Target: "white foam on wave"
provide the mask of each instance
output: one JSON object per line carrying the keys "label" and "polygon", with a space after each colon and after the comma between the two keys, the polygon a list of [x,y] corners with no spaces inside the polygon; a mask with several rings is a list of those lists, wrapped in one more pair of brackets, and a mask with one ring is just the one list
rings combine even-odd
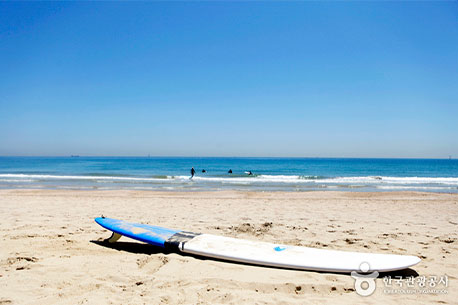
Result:
{"label": "white foam on wave", "polygon": [[[244,183],[274,183],[297,184],[333,184],[356,185],[360,186],[367,185],[394,184],[394,185],[415,184],[429,184],[454,185],[458,186],[458,178],[448,177],[398,177],[376,176],[345,177],[325,178],[317,178],[312,176],[284,175],[260,175],[253,177],[204,177],[196,176],[191,180],[196,181],[205,181],[227,183],[235,183],[239,184]],[[177,176],[176,179],[189,180],[189,176]]]}
{"label": "white foam on wave", "polygon": [[36,180],[30,179],[0,179],[0,182],[7,182],[11,183],[22,182],[33,182]]}
{"label": "white foam on wave", "polygon": [[295,175],[260,175],[255,178],[258,178],[262,180],[277,182],[309,182],[315,177],[307,177]]}
{"label": "white foam on wave", "polygon": [[334,178],[322,179],[318,180],[319,182],[324,183],[334,183],[353,184],[357,183],[366,184],[435,184],[454,185],[458,185],[458,178],[450,177],[398,177],[376,176],[378,177],[370,176],[364,176],[360,177],[338,177]]}
{"label": "white foam on wave", "polygon": [[[258,176],[236,177],[210,177],[194,176],[191,180],[193,181],[203,181],[227,183],[235,183],[240,184],[249,183],[247,184],[256,183],[313,183],[313,177],[307,177],[295,175],[260,175]],[[175,176],[175,179],[186,180],[190,180],[190,177],[188,176]]]}
{"label": "white foam on wave", "polygon": [[387,185],[383,186],[376,186],[377,189],[384,189],[391,190],[395,189],[410,190],[419,190],[417,189],[424,190],[446,190],[457,189],[457,187],[443,186],[406,186],[390,185]]}
{"label": "white foam on wave", "polygon": [[[93,181],[102,180],[108,180],[141,181],[162,181],[160,180],[166,181],[172,178],[172,177],[166,179],[164,178],[154,178],[132,177],[108,176],[83,176],[51,175],[47,175],[25,174],[0,174],[0,178],[8,178],[39,179],[44,180],[48,179],[57,180],[55,179],[64,180],[62,179],[71,180],[95,180]],[[0,181],[4,181],[3,179]]]}
{"label": "white foam on wave", "polygon": [[231,184],[236,185],[250,185],[257,186],[277,184],[288,186],[289,185],[299,185],[313,187],[333,186],[346,187],[362,187],[367,186],[390,189],[394,189],[394,186],[404,186],[411,189],[414,187],[431,187],[435,188],[437,186],[454,188],[458,187],[458,177],[399,177],[377,176],[344,177],[324,178],[318,178],[314,176],[284,175],[264,175],[240,177],[241,176],[231,177],[194,176],[191,180],[189,176],[138,177],[108,176],[98,176],[52,175],[30,174],[0,174],[0,182],[12,183],[47,181],[70,180],[90,181],[96,183],[124,182],[139,183],[183,184],[187,185],[197,183]]}

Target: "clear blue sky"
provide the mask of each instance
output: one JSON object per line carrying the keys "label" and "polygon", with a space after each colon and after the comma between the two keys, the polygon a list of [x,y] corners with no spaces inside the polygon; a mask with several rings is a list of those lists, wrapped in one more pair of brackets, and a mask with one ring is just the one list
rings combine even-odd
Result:
{"label": "clear blue sky", "polygon": [[458,1],[448,2],[324,2],[234,2],[120,2],[79,3],[33,2],[0,2],[0,155],[122,155],[223,156],[382,157],[458,157]]}

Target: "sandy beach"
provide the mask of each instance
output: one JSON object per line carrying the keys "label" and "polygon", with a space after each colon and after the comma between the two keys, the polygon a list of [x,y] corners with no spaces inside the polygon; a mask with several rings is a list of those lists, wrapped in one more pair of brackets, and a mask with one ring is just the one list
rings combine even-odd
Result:
{"label": "sandy beach", "polygon": [[[457,280],[458,270],[458,194],[445,194],[406,192],[368,193],[348,192],[171,192],[127,191],[22,190],[0,190],[0,304],[249,304],[384,303],[388,304],[423,303],[453,304],[458,300]],[[421,264],[389,276],[439,278],[448,276],[448,288],[439,283],[437,287],[441,292],[412,293],[392,292],[400,286],[393,282],[390,287],[379,276],[375,293],[368,297],[359,296],[354,289],[354,280],[351,275],[288,270],[231,263],[175,254],[164,253],[160,249],[122,237],[118,243],[111,245],[101,242],[111,234],[95,223],[93,218],[103,215],[110,217],[179,229],[270,242],[331,249],[415,255],[422,258]]]}

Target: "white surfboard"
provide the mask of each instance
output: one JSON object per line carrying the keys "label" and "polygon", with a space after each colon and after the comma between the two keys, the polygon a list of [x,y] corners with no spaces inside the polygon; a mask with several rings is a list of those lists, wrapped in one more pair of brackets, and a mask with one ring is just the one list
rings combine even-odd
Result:
{"label": "white surfboard", "polygon": [[415,256],[353,252],[283,245],[225,237],[207,234],[203,234],[195,237],[181,245],[181,251],[187,253],[204,256],[233,261],[262,265],[295,269],[336,272],[344,272],[359,271],[362,264],[368,264],[369,268],[368,272],[376,271],[383,272],[405,269],[420,262],[419,258]]}
{"label": "white surfboard", "polygon": [[[355,271],[374,272],[372,271],[385,272],[405,269],[420,262],[419,258],[415,256],[390,254],[382,254],[331,250],[297,246],[293,246],[233,238],[207,234],[203,234],[174,230],[142,224],[137,224],[109,218],[95,218],[96,222],[113,232],[113,236],[108,241],[116,242],[121,236],[125,236],[165,248],[170,251],[179,252],[225,260],[260,265],[287,268],[292,269],[337,272],[345,273]],[[364,263],[364,269],[360,268]]]}

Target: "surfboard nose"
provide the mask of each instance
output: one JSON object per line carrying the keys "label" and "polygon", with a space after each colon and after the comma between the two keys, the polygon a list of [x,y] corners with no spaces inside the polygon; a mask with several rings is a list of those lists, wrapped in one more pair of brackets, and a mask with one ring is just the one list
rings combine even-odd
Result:
{"label": "surfboard nose", "polygon": [[415,265],[421,262],[421,259],[420,258],[416,256],[412,256],[412,264],[411,266]]}

